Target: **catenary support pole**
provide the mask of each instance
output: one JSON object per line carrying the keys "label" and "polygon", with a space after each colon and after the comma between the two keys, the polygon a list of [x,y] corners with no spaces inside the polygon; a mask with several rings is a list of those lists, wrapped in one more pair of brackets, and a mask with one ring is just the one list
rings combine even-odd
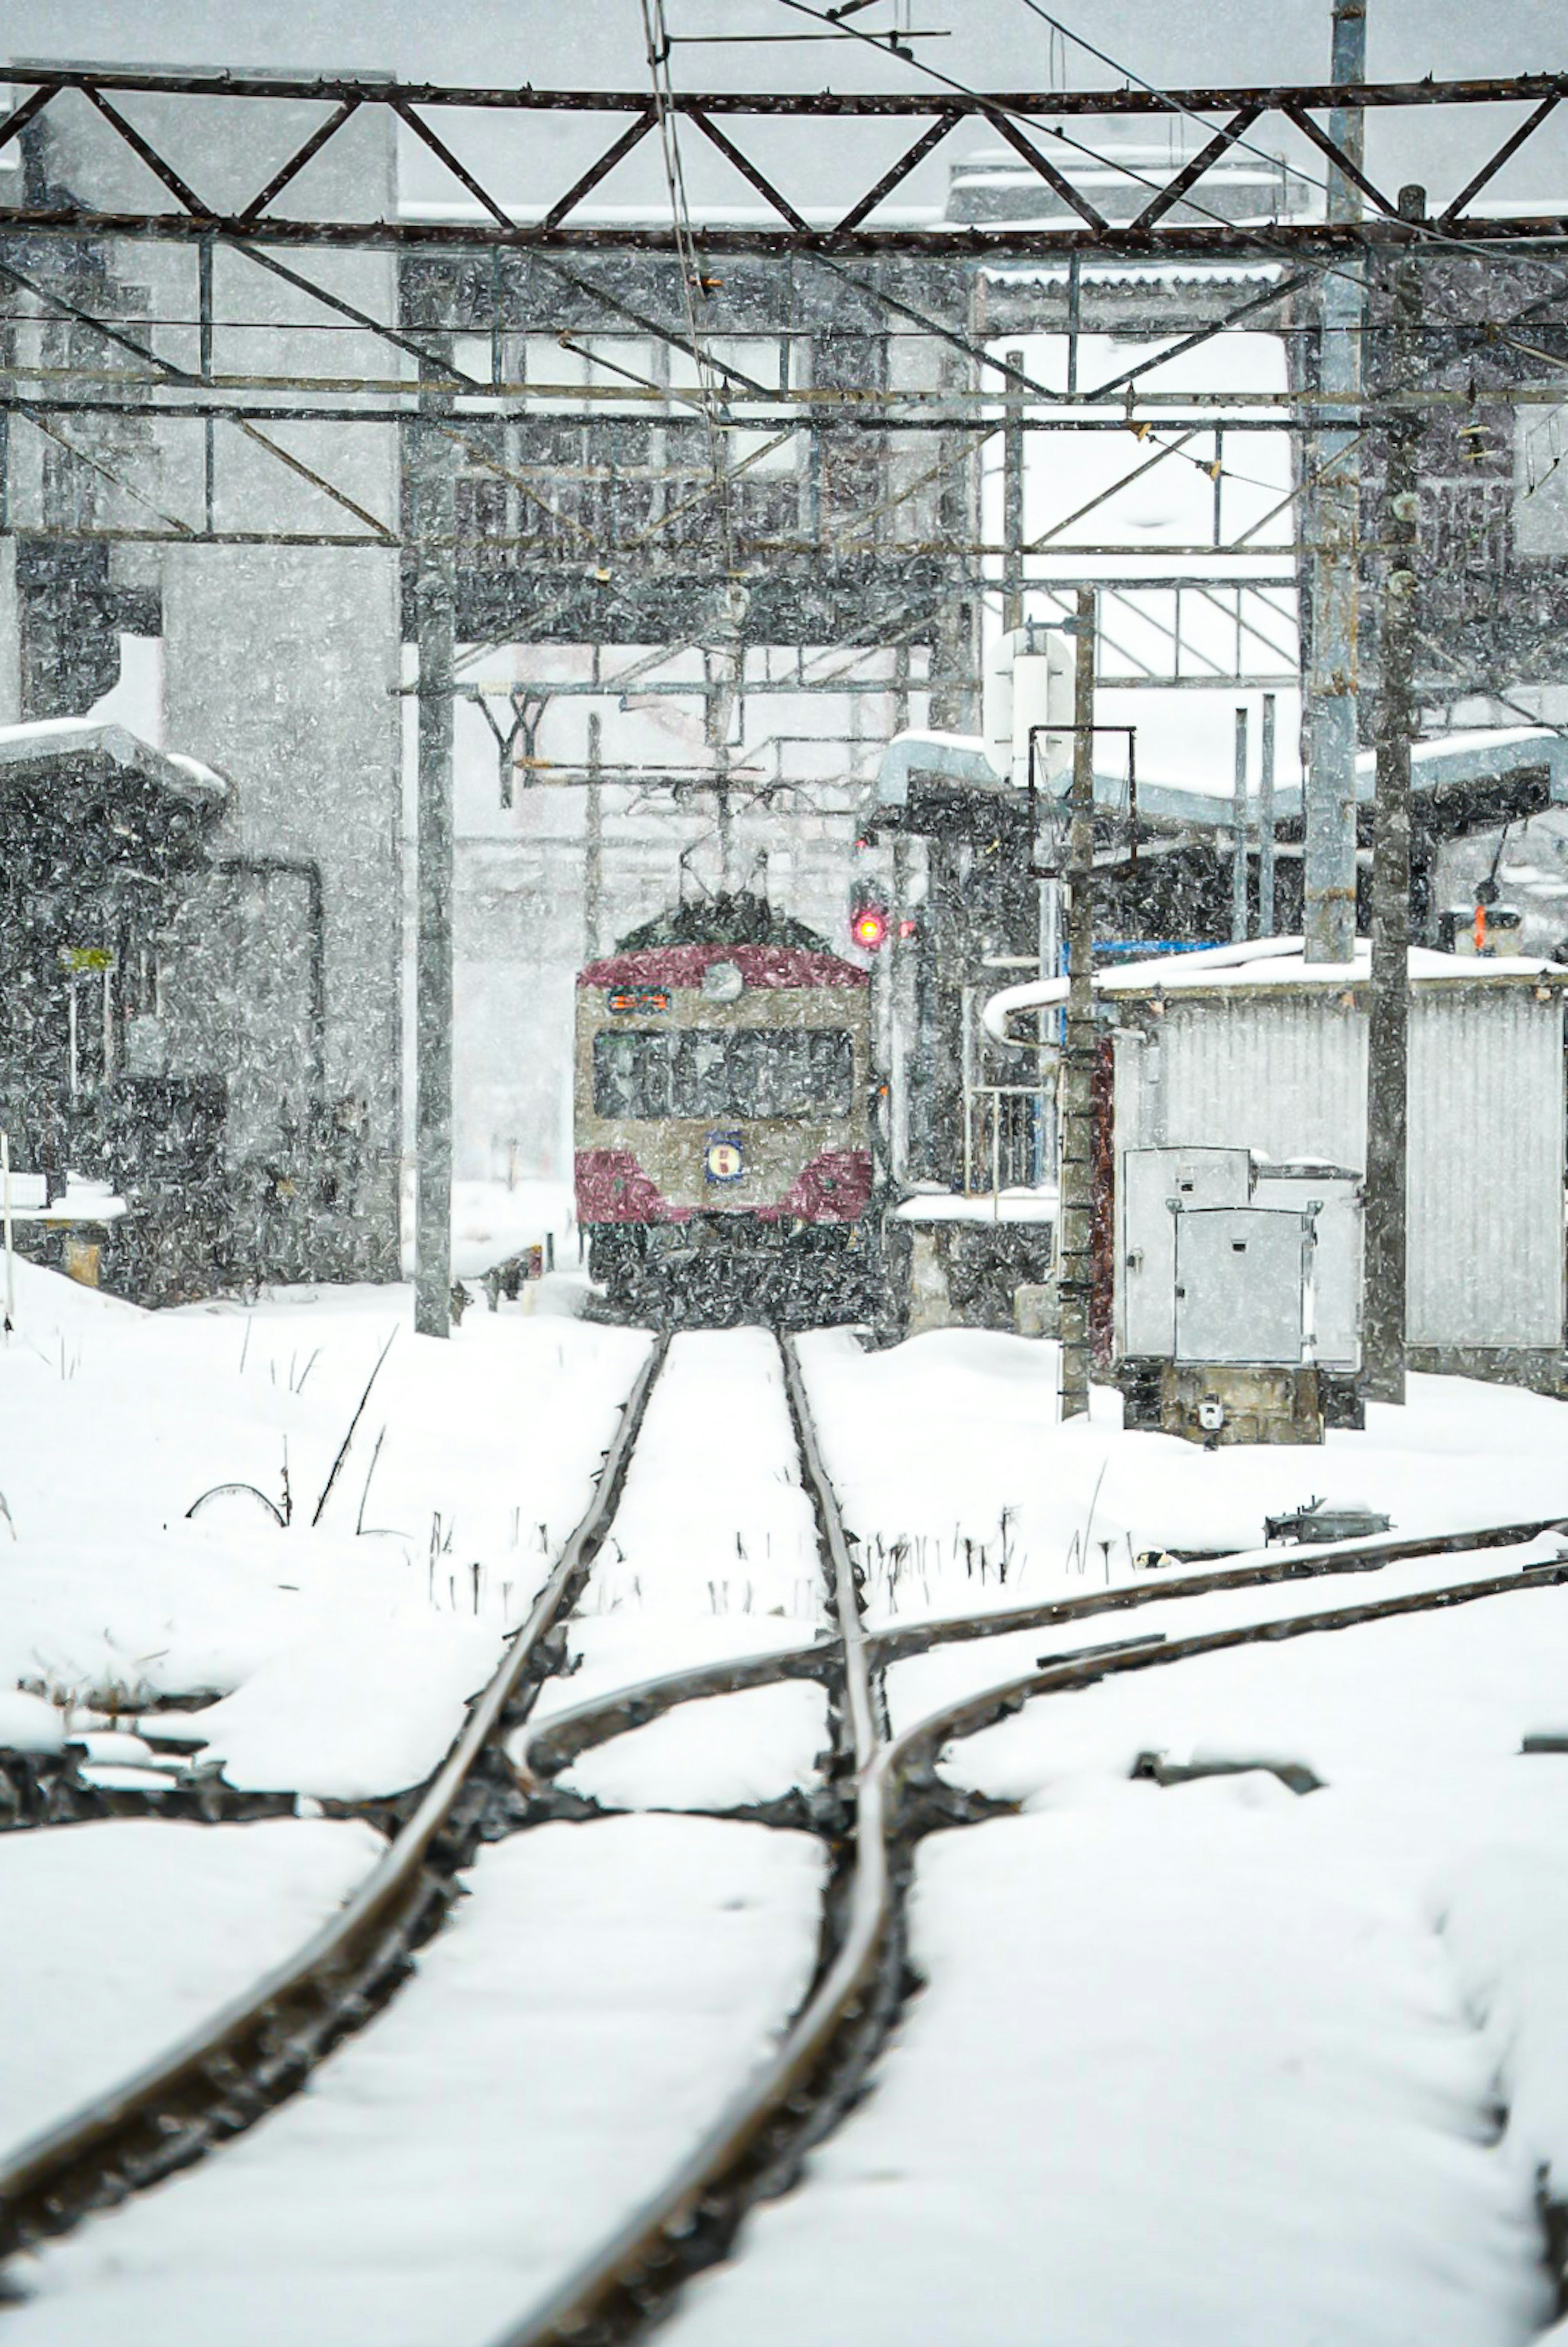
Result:
{"label": "catenary support pole", "polygon": [[[1023,528],[1024,437],[1022,388],[1015,383],[1009,383],[1007,417],[1003,434],[1003,627],[1008,633],[1024,625],[1023,571]],[[1006,354],[1008,366],[1021,373],[1024,355],[1022,350],[1011,350]]]}
{"label": "catenary support pole", "polygon": [[11,1176],[8,1132],[0,1131],[0,1215],[3,1219],[3,1235],[5,1264],[5,1296],[4,1333],[8,1338],[15,1325],[14,1250]]}
{"label": "catenary support pole", "polygon": [[[1310,658],[1306,683],[1305,752],[1304,928],[1306,958],[1313,962],[1347,962],[1352,958],[1356,911],[1355,764],[1358,738],[1358,586],[1359,490],[1359,404],[1361,396],[1364,288],[1359,260],[1347,253],[1320,278],[1320,389],[1346,404],[1323,407],[1324,428],[1306,450],[1316,478],[1310,496]],[[1350,86],[1365,79],[1366,0],[1334,0],[1331,74],[1336,85]],[[1360,191],[1342,170],[1329,167],[1328,209],[1330,221],[1355,221],[1361,214]],[[1363,158],[1364,132],[1361,109],[1345,107],[1331,113],[1330,134],[1359,168]]]}
{"label": "catenary support pole", "polygon": [[591,712],[587,717],[585,832],[584,908],[585,961],[596,959],[599,952],[599,935],[602,914],[604,846],[601,770],[602,759],[602,723],[598,711]]}
{"label": "catenary support pole", "polygon": [[1232,911],[1231,932],[1233,942],[1244,941],[1247,934],[1248,891],[1247,823],[1247,748],[1248,712],[1245,704],[1236,707],[1233,785],[1232,835]]}
{"label": "catenary support pole", "polygon": [[414,556],[414,620],[418,665],[418,727],[416,875],[416,1083],[415,1332],[443,1338],[450,1334],[452,1308],[451,1218],[453,1132],[453,686],[455,647],[455,596],[453,541],[455,521],[455,449],[436,418],[451,399],[427,378],[421,389],[421,414],[405,426],[408,454],[406,488]]}
{"label": "catenary support pole", "polygon": [[1275,934],[1275,803],[1276,695],[1265,692],[1262,702],[1258,790],[1258,903],[1257,933],[1261,938]]}
{"label": "catenary support pole", "polygon": [[[1057,1094],[1056,1050],[1063,1018],[1059,1010],[1042,1008],[1038,1019],[1040,1106],[1039,1181],[1049,1182],[1059,1163],[1059,1102]],[[1055,978],[1061,974],[1061,880],[1057,877],[1043,877],[1038,883],[1038,935],[1041,979]]]}
{"label": "catenary support pole", "polygon": [[1096,617],[1095,590],[1082,588],[1077,593],[1074,755],[1067,858],[1069,989],[1062,1065],[1063,1097],[1058,1266],[1062,1361],[1062,1416],[1086,1415],[1089,1408],[1093,1196],[1093,1079],[1095,1051],[1092,967],[1095,661]]}
{"label": "catenary support pole", "polygon": [[[1395,408],[1386,425],[1387,466],[1382,537],[1387,549],[1380,601],[1371,887],[1371,994],[1369,1033],[1363,1389],[1370,1399],[1404,1402],[1407,1292],[1407,1181],[1410,852],[1410,761],[1418,569],[1420,425],[1415,415]],[[1388,373],[1396,384],[1409,379],[1420,367],[1422,301],[1421,263],[1407,251],[1393,267]],[[1400,218],[1418,221],[1425,216],[1425,190],[1409,185],[1400,194]]]}

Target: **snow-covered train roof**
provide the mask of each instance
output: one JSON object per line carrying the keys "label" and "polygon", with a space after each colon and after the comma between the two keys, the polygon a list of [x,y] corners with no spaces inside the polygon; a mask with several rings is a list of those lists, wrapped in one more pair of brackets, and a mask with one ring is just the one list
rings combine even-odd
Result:
{"label": "snow-covered train roof", "polygon": [[817,932],[772,907],[766,898],[750,890],[717,894],[669,907],[619,939],[616,950],[620,955],[650,948],[695,945],[722,947],[761,945],[829,955],[832,949]]}

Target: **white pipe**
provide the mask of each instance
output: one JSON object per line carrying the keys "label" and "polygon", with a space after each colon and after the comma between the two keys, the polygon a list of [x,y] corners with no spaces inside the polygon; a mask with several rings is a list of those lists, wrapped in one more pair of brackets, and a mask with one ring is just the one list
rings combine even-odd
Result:
{"label": "white pipe", "polygon": [[[1237,942],[1145,962],[1124,964],[1115,970],[1095,973],[1095,989],[1102,991],[1106,979],[1115,976],[1128,991],[1136,991],[1153,972],[1169,968],[1186,970],[1218,969],[1301,953],[1300,938],[1272,938]],[[1010,1032],[1008,1021],[1018,1013],[1060,1006],[1067,1000],[1069,979],[1063,977],[1028,981],[991,996],[982,1008],[982,1024],[987,1035],[1000,1044],[1015,1049],[1039,1049],[1038,1034],[1023,1039]]]}

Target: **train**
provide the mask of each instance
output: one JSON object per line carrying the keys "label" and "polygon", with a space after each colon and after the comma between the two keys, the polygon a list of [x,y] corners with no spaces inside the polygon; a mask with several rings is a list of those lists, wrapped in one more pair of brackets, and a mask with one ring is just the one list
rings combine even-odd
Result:
{"label": "train", "polygon": [[738,891],[670,907],[577,972],[574,1088],[575,1205],[592,1273],[614,1314],[661,1325],[728,1325],[757,1318],[787,1327],[867,1317],[875,1288],[874,1111],[870,973],[757,895]]}

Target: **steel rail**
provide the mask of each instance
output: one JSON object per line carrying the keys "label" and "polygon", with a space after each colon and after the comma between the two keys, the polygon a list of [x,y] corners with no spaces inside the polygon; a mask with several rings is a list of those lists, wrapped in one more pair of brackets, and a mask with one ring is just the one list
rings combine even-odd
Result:
{"label": "steel rail", "polygon": [[833,1490],[825,1471],[793,1341],[780,1335],[787,1393],[838,1618],[845,1693],[843,1765],[853,1768],[852,1866],[841,1932],[832,1958],[785,2039],[662,2187],[494,2347],[588,2347],[629,2334],[666,2298],[704,2236],[727,2238],[744,2203],[798,2157],[805,2137],[852,2080],[860,2075],[845,2036],[867,2035],[895,1994],[901,1937],[880,1757],[886,1751],[860,1619],[858,1576]]}
{"label": "steel rail", "polygon": [[[409,1949],[432,1930],[455,1892],[455,1869],[464,1862],[463,1801],[484,1757],[513,1729],[531,1676],[554,1665],[549,1643],[581,1591],[614,1511],[668,1340],[657,1339],[631,1389],[590,1502],[441,1768],[376,1867],[342,1910],[292,1956],[161,2055],[0,2163],[0,2257],[55,2233],[199,2157],[212,2143],[242,2130],[294,2089],[329,2046],[371,2014],[406,1971]],[[443,1838],[452,1845],[444,1872],[437,1870]]]}
{"label": "steel rail", "polygon": [[879,1764],[903,1786],[917,1771],[932,1769],[944,1745],[974,1735],[1015,1713],[1036,1696],[1083,1690],[1109,1677],[1254,1645],[1277,1643],[1457,1606],[1518,1593],[1568,1584],[1567,1559],[1514,1569],[1508,1573],[1315,1613],[1252,1623],[1156,1645],[1128,1644],[1081,1657],[1066,1657],[957,1700],[916,1722],[886,1749]]}
{"label": "steel rail", "polygon": [[[1419,1538],[1391,1533],[1368,1541],[1310,1544],[1266,1553],[1257,1563],[1225,1563],[1207,1572],[1151,1574],[1133,1583],[1004,1610],[932,1618],[892,1628],[866,1630],[863,1638],[873,1672],[945,1645],[989,1639],[1158,1604],[1308,1579],[1379,1571],[1391,1563],[1433,1555],[1481,1552],[1518,1545],[1561,1527],[1564,1519],[1550,1518]],[[520,1771],[534,1785],[560,1774],[582,1753],[682,1705],[789,1679],[827,1679],[839,1665],[839,1643],[826,1639],[817,1644],[756,1654],[636,1682],[555,1714],[529,1736]]]}

